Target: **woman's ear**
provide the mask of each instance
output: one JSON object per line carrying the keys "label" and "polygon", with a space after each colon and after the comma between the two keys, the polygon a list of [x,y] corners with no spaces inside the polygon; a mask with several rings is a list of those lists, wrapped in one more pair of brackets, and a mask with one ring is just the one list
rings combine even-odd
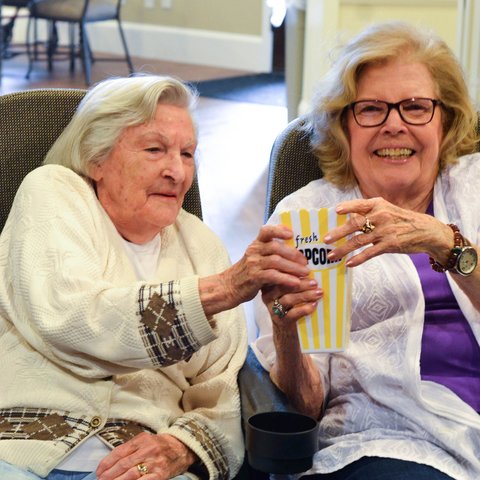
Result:
{"label": "woman's ear", "polygon": [[92,164],[91,164],[88,171],[89,177],[96,182],[100,181],[103,177],[103,162],[96,162]]}

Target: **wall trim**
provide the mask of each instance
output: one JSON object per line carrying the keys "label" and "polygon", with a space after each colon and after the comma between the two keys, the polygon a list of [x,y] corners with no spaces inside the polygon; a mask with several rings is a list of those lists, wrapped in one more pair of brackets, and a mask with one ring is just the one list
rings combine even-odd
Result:
{"label": "wall trim", "polygon": [[[260,36],[236,34],[183,28],[148,25],[126,22],[122,22],[130,52],[132,56],[159,60],[226,68],[246,70],[257,72],[269,72],[271,68],[271,45]],[[116,22],[103,22],[95,24],[88,25],[92,49],[106,51],[118,54],[123,54]]]}
{"label": "wall trim", "polygon": [[[235,69],[256,72],[270,72],[272,59],[272,36],[270,31],[265,28],[260,36],[174,27],[169,27],[129,22],[122,22],[131,55],[135,57],[230,69]],[[87,24],[91,46],[94,51],[118,54],[123,54],[116,21]],[[14,31],[14,40],[20,42],[24,41],[26,34],[26,20],[20,17],[16,23]],[[66,43],[68,36],[65,22],[60,22],[59,27],[60,42]],[[40,20],[39,25],[39,36],[44,38],[46,29]],[[6,15],[10,7],[4,7]]]}

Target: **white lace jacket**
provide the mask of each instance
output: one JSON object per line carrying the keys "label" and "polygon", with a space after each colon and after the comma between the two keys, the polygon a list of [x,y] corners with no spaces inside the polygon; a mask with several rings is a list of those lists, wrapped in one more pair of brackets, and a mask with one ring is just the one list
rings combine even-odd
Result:
{"label": "white lace jacket", "polygon": [[[420,379],[419,360],[424,317],[424,299],[419,278],[409,256],[401,254],[385,254],[353,269],[353,290],[352,327],[350,343],[345,352],[333,354],[317,354],[313,357],[324,377],[329,402],[320,424],[319,447],[311,473],[324,473],[334,471],[364,456],[377,456],[403,459],[430,465],[458,480],[472,480],[480,478],[480,416],[451,391],[442,385]],[[464,235],[476,244],[480,244],[480,153],[460,158],[459,164],[452,167],[438,178],[434,192],[434,209],[436,217],[444,222],[457,224]],[[344,200],[361,197],[359,190],[340,191],[323,180],[316,180],[280,202],[269,223],[278,224],[278,212],[291,209],[333,206]],[[268,369],[272,366],[275,354],[271,339],[270,315],[265,311],[258,320],[260,335],[253,348],[263,366]],[[480,342],[480,314],[450,277],[452,290],[476,337]]]}

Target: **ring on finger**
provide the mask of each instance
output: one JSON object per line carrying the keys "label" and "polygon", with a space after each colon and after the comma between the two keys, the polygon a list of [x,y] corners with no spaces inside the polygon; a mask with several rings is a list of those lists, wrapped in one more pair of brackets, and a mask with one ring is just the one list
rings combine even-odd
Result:
{"label": "ring on finger", "polygon": [[149,470],[147,465],[144,463],[139,463],[136,467],[141,476],[148,474]]}
{"label": "ring on finger", "polygon": [[278,299],[275,299],[272,306],[272,312],[280,318],[283,318],[287,314],[288,310],[280,303]]}
{"label": "ring on finger", "polygon": [[365,217],[365,222],[361,228],[358,230],[361,231],[363,233],[371,233],[376,227],[369,219],[368,217]]}

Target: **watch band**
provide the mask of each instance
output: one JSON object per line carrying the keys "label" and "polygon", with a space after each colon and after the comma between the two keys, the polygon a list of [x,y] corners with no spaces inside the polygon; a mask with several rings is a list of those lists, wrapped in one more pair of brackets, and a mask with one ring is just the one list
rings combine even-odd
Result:
{"label": "watch band", "polygon": [[454,234],[454,245],[450,252],[450,254],[445,265],[441,264],[432,257],[429,257],[429,259],[432,269],[437,272],[442,273],[446,271],[451,270],[455,267],[458,255],[463,247],[470,243],[466,242],[463,236],[460,232],[458,227],[452,223],[447,225],[453,230]]}

